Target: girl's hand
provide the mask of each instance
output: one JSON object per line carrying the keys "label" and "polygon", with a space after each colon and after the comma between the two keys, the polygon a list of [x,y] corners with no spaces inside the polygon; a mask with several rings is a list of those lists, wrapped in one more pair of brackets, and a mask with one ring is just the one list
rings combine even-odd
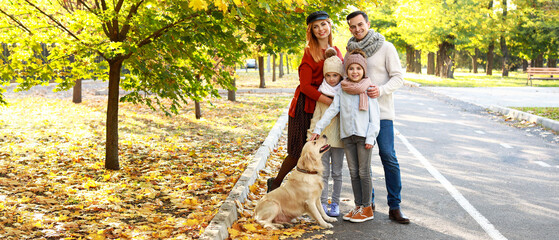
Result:
{"label": "girl's hand", "polygon": [[375,146],[370,144],[365,144],[365,149],[368,149],[366,150],[371,149]]}
{"label": "girl's hand", "polygon": [[319,136],[319,134],[313,133],[309,141],[312,141],[318,138]]}

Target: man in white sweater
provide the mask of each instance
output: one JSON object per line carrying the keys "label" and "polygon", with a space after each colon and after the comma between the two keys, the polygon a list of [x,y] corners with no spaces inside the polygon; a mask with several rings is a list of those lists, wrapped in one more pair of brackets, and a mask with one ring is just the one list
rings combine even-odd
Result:
{"label": "man in white sweater", "polygon": [[[399,223],[406,224],[410,222],[409,218],[405,216],[400,209],[401,195],[401,181],[399,165],[394,148],[394,133],[393,122],[395,114],[393,97],[392,93],[403,85],[403,74],[398,54],[393,44],[385,41],[385,37],[371,29],[367,14],[361,11],[355,11],[347,16],[347,22],[353,37],[348,41],[347,50],[349,52],[355,49],[362,49],[367,55],[367,72],[373,83],[368,92],[369,97],[373,98],[377,98],[380,110],[380,130],[377,140],[379,150],[379,154],[384,168],[386,185],[388,194],[387,199],[389,207],[389,218]],[[374,188],[372,193],[373,211],[374,209]]]}

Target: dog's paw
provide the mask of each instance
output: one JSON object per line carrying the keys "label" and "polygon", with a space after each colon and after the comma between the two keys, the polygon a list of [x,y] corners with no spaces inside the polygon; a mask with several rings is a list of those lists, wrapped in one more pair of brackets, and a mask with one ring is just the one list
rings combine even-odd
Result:
{"label": "dog's paw", "polygon": [[325,221],[330,222],[337,222],[338,221],[337,218],[329,217],[325,218]]}
{"label": "dog's paw", "polygon": [[321,224],[321,227],[326,228],[333,228],[333,225],[329,223],[324,223],[326,224]]}

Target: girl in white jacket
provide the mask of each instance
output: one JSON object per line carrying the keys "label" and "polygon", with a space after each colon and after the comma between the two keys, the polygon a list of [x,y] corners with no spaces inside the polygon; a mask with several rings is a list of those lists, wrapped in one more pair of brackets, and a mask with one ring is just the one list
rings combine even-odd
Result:
{"label": "girl in white jacket", "polygon": [[311,140],[316,139],[319,135],[336,115],[340,112],[340,137],[344,145],[344,149],[349,169],[354,197],[355,208],[347,214],[343,216],[343,220],[348,220],[352,222],[362,222],[373,219],[374,215],[371,204],[372,190],[371,167],[371,159],[372,149],[376,142],[376,138],[380,129],[380,113],[377,100],[368,97],[366,92],[368,87],[372,84],[370,79],[367,76],[367,61],[364,53],[360,50],[353,50],[346,58],[344,63],[346,76],[348,77],[341,82],[341,90],[335,96],[332,103],[315,126]]}

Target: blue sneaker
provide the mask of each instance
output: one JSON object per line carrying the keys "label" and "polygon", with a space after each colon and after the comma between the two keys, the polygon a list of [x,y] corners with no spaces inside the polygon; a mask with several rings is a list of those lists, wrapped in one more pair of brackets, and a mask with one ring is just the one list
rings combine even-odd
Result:
{"label": "blue sneaker", "polygon": [[339,205],[336,203],[331,203],[330,206],[330,211],[328,212],[327,213],[328,216],[334,217],[338,217],[340,214],[339,209]]}
{"label": "blue sneaker", "polygon": [[328,206],[326,203],[322,203],[322,207],[323,207],[325,214],[326,212],[328,216],[329,215]]}

